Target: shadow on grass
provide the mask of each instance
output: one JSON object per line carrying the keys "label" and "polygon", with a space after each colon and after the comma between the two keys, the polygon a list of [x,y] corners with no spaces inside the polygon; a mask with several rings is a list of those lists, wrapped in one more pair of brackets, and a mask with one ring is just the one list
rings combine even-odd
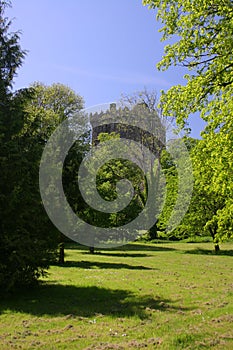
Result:
{"label": "shadow on grass", "polygon": [[74,267],[88,269],[96,269],[94,268],[101,269],[121,269],[140,270],[156,270],[153,268],[151,268],[140,265],[140,266],[133,265],[129,265],[124,263],[118,263],[110,262],[112,263],[107,262],[87,261],[71,261],[67,260],[63,265],[58,264],[58,266],[62,268],[65,267]]}
{"label": "shadow on grass", "polygon": [[[113,253],[116,251],[119,253],[119,251],[123,251],[123,255],[126,252],[136,251],[134,252],[141,251],[161,251],[159,252],[165,251],[163,252],[169,251],[173,251],[177,250],[175,248],[160,246],[159,244],[155,245],[149,244],[140,244],[134,243],[136,244],[129,244],[122,246],[109,249],[105,248],[99,249],[101,248],[96,248],[95,250],[95,254],[102,254],[106,253],[107,254],[108,252]],[[89,248],[78,244],[67,244],[65,248],[67,249],[85,251],[83,252],[88,252]]]}
{"label": "shadow on grass", "polygon": [[[151,257],[151,255],[150,254],[140,253],[132,253],[122,252],[122,253],[110,251],[109,252],[105,251],[104,252],[98,251],[97,251],[93,254],[96,255],[104,256],[115,257],[123,257],[136,258]],[[84,254],[89,254],[90,256],[90,252],[88,251],[81,253]]]}
{"label": "shadow on grass", "polygon": [[196,249],[184,251],[184,254],[195,254],[204,255],[221,256],[233,256],[233,250],[221,250],[216,253],[214,250],[204,249],[200,248],[196,248]]}
{"label": "shadow on grass", "polygon": [[63,316],[70,315],[76,317],[92,317],[104,315],[111,315],[114,317],[122,317],[137,316],[142,319],[148,318],[153,311],[165,311],[176,312],[181,311],[183,312],[191,309],[173,306],[174,301],[157,298],[138,296],[126,290],[114,290],[102,288],[94,286],[81,287],[61,285],[51,284],[43,284],[36,288],[23,291],[13,298],[6,299],[2,299],[0,303],[0,314],[7,310],[17,312],[26,313],[37,316],[47,315],[54,316]]}

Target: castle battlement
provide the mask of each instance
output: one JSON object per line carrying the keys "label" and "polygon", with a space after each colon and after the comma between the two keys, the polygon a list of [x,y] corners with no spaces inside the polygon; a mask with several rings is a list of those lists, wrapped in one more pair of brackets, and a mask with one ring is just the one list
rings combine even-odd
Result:
{"label": "castle battlement", "polygon": [[156,154],[164,148],[166,140],[166,134],[165,129],[162,125],[159,117],[157,111],[150,111],[145,104],[137,104],[131,109],[126,107],[122,108],[117,108],[116,104],[112,103],[107,111],[98,113],[90,114],[90,123],[92,127],[92,141],[94,145],[99,144],[98,135],[102,133],[115,133],[120,135],[120,138],[126,138],[142,144]]}

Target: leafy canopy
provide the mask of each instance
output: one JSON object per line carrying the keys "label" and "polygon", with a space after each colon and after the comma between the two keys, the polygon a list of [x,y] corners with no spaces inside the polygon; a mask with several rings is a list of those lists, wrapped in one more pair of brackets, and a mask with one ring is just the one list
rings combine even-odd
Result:
{"label": "leafy canopy", "polygon": [[157,66],[159,70],[164,70],[173,65],[180,65],[186,67],[189,72],[185,76],[187,83],[185,86],[179,85],[173,87],[165,94],[163,91],[161,102],[164,114],[167,115],[175,116],[178,123],[183,126],[190,113],[201,111],[202,118],[208,122],[214,121],[219,125],[232,110],[233,76],[233,4],[232,0],[144,0],[142,4],[147,5],[151,8],[157,8],[157,19],[161,21],[164,25],[160,30],[163,34],[162,39],[164,41],[172,38],[175,42],[166,46],[164,50],[165,54]]}
{"label": "leafy canopy", "polygon": [[[162,90],[161,105],[164,114],[175,118],[178,124],[183,128],[190,114],[199,112],[202,119],[206,121],[206,128],[202,134],[203,140],[199,142],[192,153],[195,179],[195,191],[192,201],[192,205],[189,211],[189,219],[196,211],[199,205],[205,222],[201,222],[201,226],[210,231],[212,236],[217,240],[232,237],[233,233],[233,223],[232,218],[233,206],[232,195],[233,191],[232,178],[233,160],[232,156],[233,138],[232,134],[233,126],[233,6],[232,0],[144,0],[143,4],[157,10],[157,19],[161,21],[164,26],[159,30],[163,33],[162,41],[173,39],[164,49],[165,55],[156,67],[161,70],[165,70],[172,66],[183,66],[187,73],[184,77],[186,78],[186,84],[171,87],[166,93]],[[194,215],[196,224],[197,215]]]}

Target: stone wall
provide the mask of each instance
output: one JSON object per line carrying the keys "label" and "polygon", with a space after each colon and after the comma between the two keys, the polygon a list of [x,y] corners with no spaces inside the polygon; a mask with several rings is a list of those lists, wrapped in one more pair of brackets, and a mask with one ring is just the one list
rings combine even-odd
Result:
{"label": "stone wall", "polygon": [[[101,133],[110,133],[114,132],[120,135],[121,138],[125,138],[140,143],[156,154],[160,153],[165,146],[166,138],[165,131],[161,124],[159,117],[155,112],[152,113],[146,109],[146,105],[138,105],[130,111],[128,108],[121,109],[117,109],[115,104],[111,104],[109,110],[105,112],[96,113],[90,116],[90,121],[92,128],[92,141],[93,145],[97,145],[99,143],[98,136]],[[127,122],[131,117],[132,124]],[[146,128],[142,127],[145,122]],[[138,121],[139,126],[135,120]],[[147,130],[151,130],[151,133]]]}

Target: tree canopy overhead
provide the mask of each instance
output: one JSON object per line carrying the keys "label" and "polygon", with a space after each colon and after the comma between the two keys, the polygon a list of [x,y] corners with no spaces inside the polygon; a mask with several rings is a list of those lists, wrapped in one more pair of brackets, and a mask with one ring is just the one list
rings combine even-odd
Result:
{"label": "tree canopy overhead", "polygon": [[178,123],[183,126],[190,113],[201,111],[201,117],[209,123],[214,122],[214,127],[216,127],[222,122],[224,122],[224,118],[232,109],[233,77],[233,0],[143,0],[143,4],[158,10],[157,17],[164,25],[160,30],[163,34],[162,40],[175,39],[175,43],[169,44],[164,48],[165,54],[157,66],[160,70],[164,70],[173,65],[180,65],[185,67],[191,72],[185,75],[187,82],[186,86],[179,85],[172,87],[166,94],[163,92],[161,100],[164,114],[175,116]]}

